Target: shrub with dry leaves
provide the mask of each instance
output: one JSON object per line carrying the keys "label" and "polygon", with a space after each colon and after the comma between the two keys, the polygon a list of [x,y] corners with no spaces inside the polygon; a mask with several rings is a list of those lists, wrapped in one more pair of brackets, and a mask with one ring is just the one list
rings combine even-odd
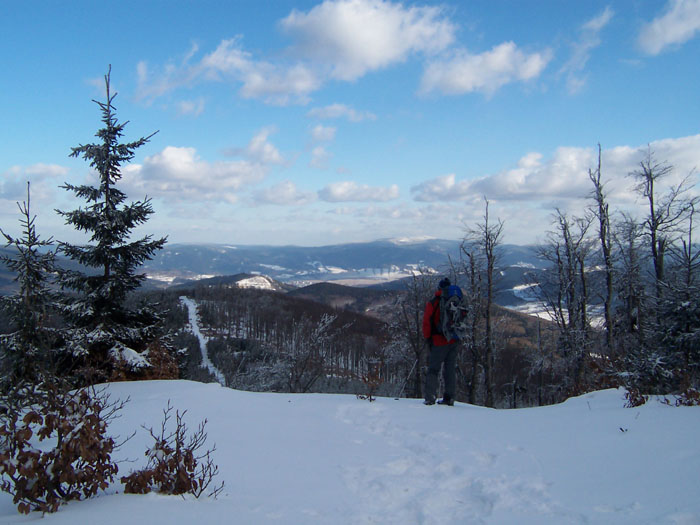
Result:
{"label": "shrub with dry leaves", "polygon": [[[168,427],[171,420],[173,407],[169,403],[165,411],[159,434],[151,428],[147,429],[154,440],[154,445],[144,453],[149,460],[146,467],[121,478],[126,493],[146,494],[154,490],[160,493],[178,495],[188,493],[198,498],[208,490],[218,472],[218,467],[212,462],[211,453],[215,452],[215,447],[204,452],[201,451],[208,437],[205,431],[206,419],[201,423],[195,433],[188,436],[188,429],[183,419],[186,412],[175,411],[175,429],[169,432]],[[215,497],[223,490],[224,482],[211,488],[207,495]]]}
{"label": "shrub with dry leaves", "polygon": [[126,402],[110,403],[108,395],[93,388],[86,388],[71,392],[51,391],[34,405],[23,410],[14,410],[4,414],[0,422],[0,489],[13,495],[13,500],[22,514],[35,510],[54,513],[63,502],[91,497],[108,486],[118,471],[116,463],[112,462],[111,455],[118,446],[113,439],[106,434],[109,421],[122,409]]}

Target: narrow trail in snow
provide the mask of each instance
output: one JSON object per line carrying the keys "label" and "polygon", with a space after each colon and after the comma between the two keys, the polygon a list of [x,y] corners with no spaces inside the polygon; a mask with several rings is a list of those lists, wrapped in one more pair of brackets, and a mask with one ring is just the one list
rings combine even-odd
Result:
{"label": "narrow trail in snow", "polygon": [[202,355],[202,367],[206,368],[214,375],[216,379],[222,386],[226,386],[225,378],[221,371],[213,365],[208,356],[207,347],[208,338],[201,332],[198,319],[196,302],[189,297],[181,296],[180,301],[187,307],[189,316],[189,323],[193,334],[198,338]]}

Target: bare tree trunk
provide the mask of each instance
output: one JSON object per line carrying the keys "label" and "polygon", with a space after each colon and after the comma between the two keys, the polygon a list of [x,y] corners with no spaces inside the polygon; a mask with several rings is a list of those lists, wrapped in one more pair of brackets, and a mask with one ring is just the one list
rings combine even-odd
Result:
{"label": "bare tree trunk", "polygon": [[470,329],[464,342],[470,358],[471,368],[469,376],[468,395],[468,402],[476,405],[479,382],[479,369],[482,360],[480,350],[480,322],[483,314],[482,297],[482,268],[476,245],[472,243],[462,243],[461,249],[462,263],[462,270],[467,278],[466,287],[463,291],[468,299],[469,308],[468,312]]}
{"label": "bare tree trunk", "polygon": [[604,185],[601,180],[601,147],[598,143],[598,165],[595,172],[589,171],[589,177],[594,185],[593,196],[597,209],[595,213],[598,220],[598,236],[601,246],[605,271],[604,320],[605,318],[606,344],[608,354],[612,353],[613,341],[613,326],[612,313],[613,291],[613,272],[612,249],[610,226],[609,206],[606,201],[604,190]]}
{"label": "bare tree trunk", "polygon": [[649,213],[644,223],[649,242],[655,274],[655,287],[657,304],[661,298],[665,276],[664,260],[666,249],[678,233],[679,224],[683,222],[691,211],[692,199],[685,198],[684,194],[690,189],[689,180],[690,175],[685,178],[676,186],[670,188],[663,196],[657,196],[655,187],[656,182],[664,178],[672,172],[672,166],[656,162],[650,149],[646,157],[640,164],[640,169],[629,174],[638,181],[634,190],[648,200]]}
{"label": "bare tree trunk", "polygon": [[486,394],[486,406],[493,407],[495,403],[493,387],[494,375],[494,347],[492,323],[492,312],[495,274],[494,273],[497,263],[497,249],[500,245],[504,224],[500,219],[495,225],[489,222],[489,201],[485,198],[485,207],[484,220],[473,229],[469,230],[464,241],[474,246],[480,250],[485,260],[486,293],[484,314],[485,318],[485,333],[483,359],[484,373],[484,383]]}

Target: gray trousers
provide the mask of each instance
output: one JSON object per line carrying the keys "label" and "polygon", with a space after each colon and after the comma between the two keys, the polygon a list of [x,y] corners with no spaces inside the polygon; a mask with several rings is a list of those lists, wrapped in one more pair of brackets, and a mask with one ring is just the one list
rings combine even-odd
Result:
{"label": "gray trousers", "polygon": [[444,397],[454,400],[456,392],[456,365],[457,343],[453,343],[448,345],[440,346],[430,345],[430,351],[428,359],[428,370],[426,379],[425,394],[425,399],[429,401],[434,401],[437,395],[438,381],[438,375],[443,364],[443,377],[445,385]]}

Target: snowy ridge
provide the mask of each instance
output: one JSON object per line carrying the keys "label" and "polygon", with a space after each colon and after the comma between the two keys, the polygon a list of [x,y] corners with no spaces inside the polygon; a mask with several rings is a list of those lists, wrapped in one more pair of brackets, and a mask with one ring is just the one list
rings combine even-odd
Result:
{"label": "snowy ridge", "polygon": [[519,298],[525,301],[529,302],[538,301],[539,299],[537,292],[538,283],[531,283],[515,286],[512,290],[514,295]]}
{"label": "snowy ridge", "polygon": [[397,245],[414,244],[423,243],[428,242],[434,239],[434,237],[428,236],[416,236],[414,237],[405,237],[395,238],[389,239],[389,243],[390,242]]}
{"label": "snowy ridge", "polygon": [[242,279],[236,282],[236,286],[240,288],[247,289],[252,289],[275,290],[275,289],[270,278],[266,276],[261,275],[257,275],[249,278]]}
{"label": "snowy ridge", "polygon": [[380,398],[372,404],[350,395],[253,393],[186,381],[145,381],[112,383],[107,388],[113,399],[132,398],[118,418],[110,422],[110,434],[124,436],[141,429],[115,456],[122,476],[146,463],[142,452],[153,442],[141,425],[157,428],[168,400],[182,413],[190,429],[207,418],[208,447],[217,446],[212,458],[219,468],[218,482],[225,481],[225,490],[217,500],[125,494],[118,481],[97,498],[64,506],[56,514],[20,516],[7,493],[0,494],[0,524],[20,524],[41,520],[54,525],[138,523],[180,525],[207,523],[337,525],[375,524],[390,525],[514,524],[521,525],[599,524],[700,524],[700,500],[697,496],[697,474],[700,469],[700,407],[674,408],[652,400],[640,408],[625,409],[622,391],[610,390],[592,393],[549,407],[513,410],[494,410],[458,403],[454,407],[424,406],[420,400]]}
{"label": "snowy ridge", "polygon": [[199,339],[202,356],[202,366],[208,369],[215,377],[218,383],[222,385],[226,384],[225,378],[222,372],[215,367],[208,357],[207,346],[208,338],[201,332],[197,312],[197,306],[194,300],[183,295],[179,300],[188,308],[189,322],[189,327],[193,334]]}
{"label": "snowy ridge", "polygon": [[[458,257],[460,241],[421,238],[404,238],[398,239],[314,247],[251,245],[232,246],[224,244],[168,245],[152,259],[144,264],[144,271],[150,275],[158,276],[163,283],[165,278],[190,280],[195,276],[220,276],[244,274],[266,274],[277,281],[288,283],[302,280],[317,281],[347,279],[374,279],[379,282],[398,279],[410,276],[419,268],[441,268],[445,266],[448,256]],[[518,252],[518,260],[526,260],[527,256]]]}

